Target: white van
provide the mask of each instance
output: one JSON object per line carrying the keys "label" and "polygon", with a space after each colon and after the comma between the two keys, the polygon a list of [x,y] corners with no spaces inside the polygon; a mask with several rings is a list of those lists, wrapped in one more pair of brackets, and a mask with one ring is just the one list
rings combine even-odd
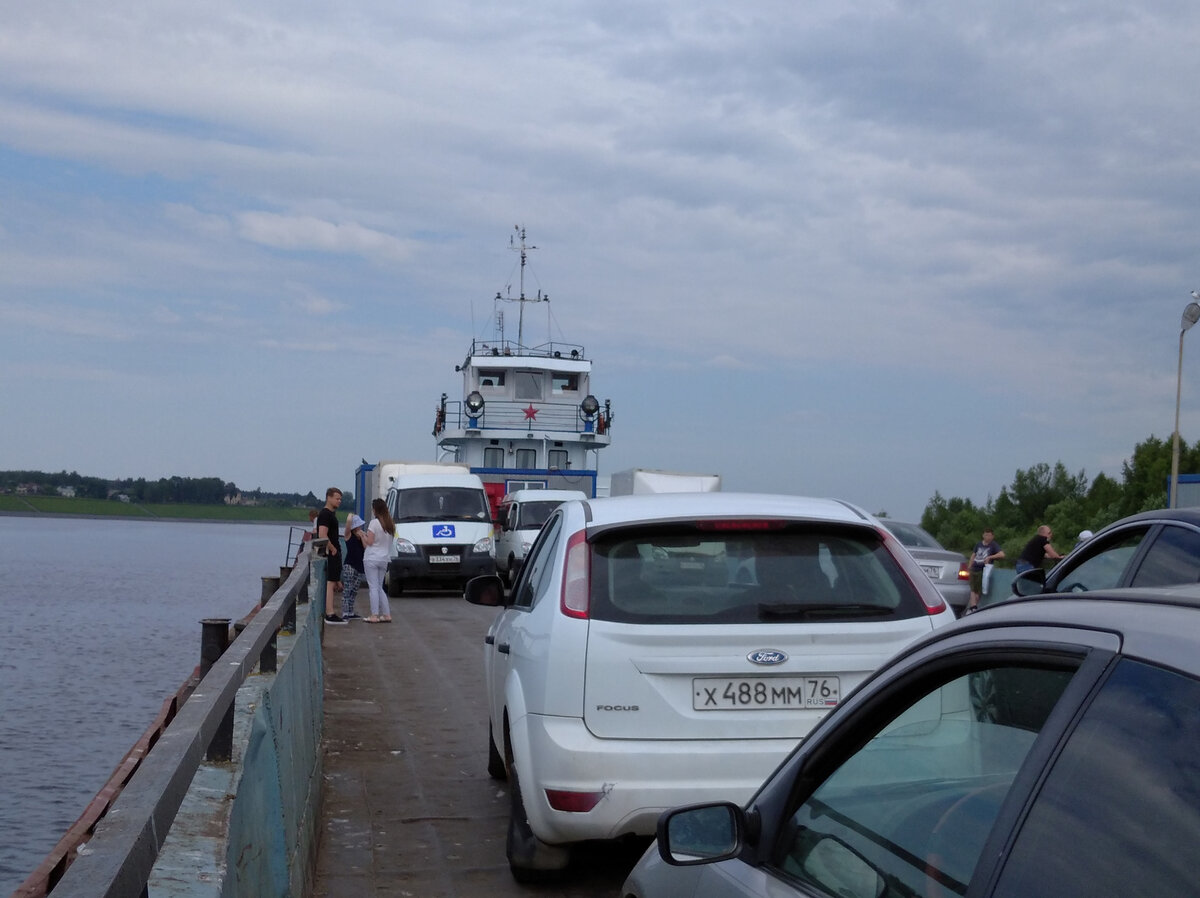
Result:
{"label": "white van", "polygon": [[461,588],[471,577],[495,573],[493,554],[493,526],[488,498],[481,480],[477,475],[466,473],[431,473],[427,474],[402,474],[392,478],[386,501],[396,527],[386,576],[388,595],[397,598],[406,587]]}
{"label": "white van", "polygon": [[509,584],[513,582],[530,547],[541,527],[556,507],[564,501],[588,498],[583,492],[571,490],[533,489],[514,490],[504,496],[498,509],[495,555],[497,573]]}

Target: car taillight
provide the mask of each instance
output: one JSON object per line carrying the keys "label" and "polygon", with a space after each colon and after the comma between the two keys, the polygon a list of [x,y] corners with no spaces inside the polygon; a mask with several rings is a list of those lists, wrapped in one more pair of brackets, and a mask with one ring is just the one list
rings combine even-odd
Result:
{"label": "car taillight", "polygon": [[752,519],[703,519],[695,522],[696,528],[700,530],[717,531],[756,531],[781,529],[786,526],[787,522],[780,520]]}
{"label": "car taillight", "polygon": [[969,571],[967,562],[961,562],[957,577],[959,581],[965,581],[969,580]]}
{"label": "car taillight", "polygon": [[574,534],[568,542],[562,588],[561,609],[566,616],[584,619],[588,618],[590,601],[590,548],[586,540],[586,533],[581,530]]}
{"label": "car taillight", "polygon": [[949,607],[944,600],[935,589],[930,589],[921,592],[922,600],[925,606],[927,614],[932,616],[941,613]]}
{"label": "car taillight", "polygon": [[[921,576],[918,580],[923,581],[919,584],[912,574],[905,573],[911,584],[917,591],[921,598],[928,615],[932,616],[941,613],[950,608],[927,576]],[[891,551],[894,557],[898,553],[907,555],[907,552],[889,531],[881,528],[878,532],[884,543]],[[907,572],[908,566],[902,565]]]}
{"label": "car taillight", "polygon": [[549,804],[555,810],[570,812],[585,813],[593,809],[605,795],[605,791],[580,792],[546,789],[545,793]]}

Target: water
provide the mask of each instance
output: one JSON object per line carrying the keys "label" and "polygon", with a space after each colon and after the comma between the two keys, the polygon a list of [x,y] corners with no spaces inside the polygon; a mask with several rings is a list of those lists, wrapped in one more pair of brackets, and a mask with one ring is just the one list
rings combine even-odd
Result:
{"label": "water", "polygon": [[108,779],[121,759],[199,662],[202,617],[242,618],[261,599],[261,577],[277,575],[287,553],[289,525],[162,522],[0,516],[0,608],[5,626],[0,627],[0,896],[8,896],[37,867]]}

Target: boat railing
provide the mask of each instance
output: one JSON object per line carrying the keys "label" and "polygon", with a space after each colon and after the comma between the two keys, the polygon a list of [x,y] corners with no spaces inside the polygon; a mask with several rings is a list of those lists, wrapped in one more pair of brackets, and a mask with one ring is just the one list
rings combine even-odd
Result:
{"label": "boat railing", "polygon": [[558,402],[498,400],[488,400],[481,415],[469,416],[463,401],[446,401],[445,429],[455,430],[478,429],[519,430],[535,433],[605,433],[604,412],[590,420],[584,420],[578,402]]}
{"label": "boat railing", "polygon": [[263,577],[263,600],[242,623],[245,627],[229,642],[229,619],[206,621],[202,647],[202,675],[196,687],[123,782],[114,799],[107,803],[89,829],[86,851],[65,850],[45,879],[34,877],[16,895],[47,894],[36,890],[43,886],[55,898],[88,898],[145,895],[153,867],[199,767],[204,761],[228,762],[232,746],[234,701],[241,685],[256,668],[262,673],[275,673],[277,661],[276,642],[278,633],[296,631],[296,604],[308,600],[311,552],[325,540],[303,542],[292,568],[280,567],[280,577]]}
{"label": "boat railing", "polygon": [[528,348],[517,341],[503,340],[488,341],[472,340],[469,357],[524,357],[552,359],[586,360],[584,345],[552,341]]}

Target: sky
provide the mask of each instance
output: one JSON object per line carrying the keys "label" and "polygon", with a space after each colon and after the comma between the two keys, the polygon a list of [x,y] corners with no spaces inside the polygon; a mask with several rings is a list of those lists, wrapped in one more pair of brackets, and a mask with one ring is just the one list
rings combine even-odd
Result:
{"label": "sky", "polygon": [[[441,392],[460,398],[459,364],[473,338],[494,335],[493,297],[520,289],[514,227],[527,229],[526,292],[552,298],[526,314],[526,343],[552,339],[582,344],[594,362],[593,393],[613,404],[612,444],[598,456],[601,475],[636,466],[722,475],[724,488],[839,497],[898,518],[917,519],[935,492],[983,503],[1039,462],[1116,477],[1138,441],[1173,433],[1181,314],[1200,284],[1200,5],[1179,0],[1056,2],[714,2],[710,0],[385,3],[43,1],[6,7],[0,53],[0,469],[66,470],[99,477],[219,476],[247,491],[350,489],[359,459],[434,459],[433,416]],[[1200,439],[1200,348],[1183,342],[1182,437]]]}

